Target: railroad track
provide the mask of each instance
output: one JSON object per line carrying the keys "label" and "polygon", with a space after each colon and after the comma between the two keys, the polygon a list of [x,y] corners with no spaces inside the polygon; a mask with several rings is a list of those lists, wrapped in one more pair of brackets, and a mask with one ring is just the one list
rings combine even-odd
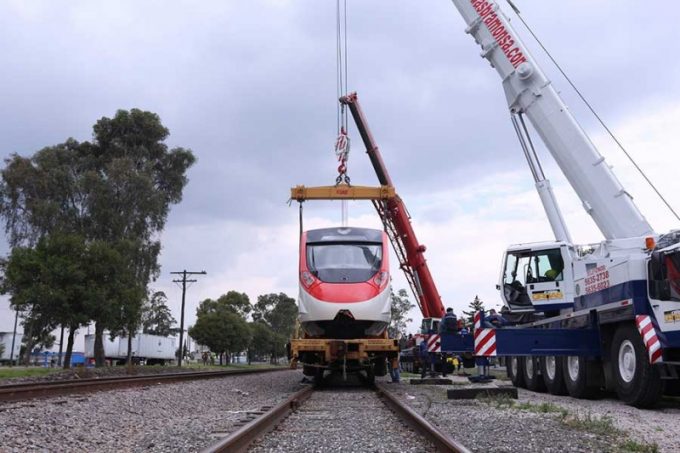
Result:
{"label": "railroad track", "polygon": [[[404,452],[411,451],[470,452],[467,448],[440,431],[424,418],[390,392],[384,385],[379,383],[369,387],[330,389],[307,386],[265,412],[257,415],[247,424],[205,449],[201,453],[219,453],[276,451],[327,450],[334,449],[338,451],[362,451],[384,449]],[[404,424],[412,429],[403,428]]]}
{"label": "railroad track", "polygon": [[167,383],[191,380],[215,378],[238,375],[254,374],[287,370],[287,368],[266,368],[264,369],[251,369],[198,372],[187,372],[147,375],[140,375],[117,377],[106,377],[31,383],[0,385],[0,401],[16,401],[57,396],[67,394],[80,393],[118,388],[141,386],[162,383]]}

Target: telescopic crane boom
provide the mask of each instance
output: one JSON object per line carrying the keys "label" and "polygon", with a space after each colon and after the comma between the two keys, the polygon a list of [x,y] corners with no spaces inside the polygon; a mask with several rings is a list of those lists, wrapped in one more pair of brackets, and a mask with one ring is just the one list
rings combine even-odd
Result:
{"label": "telescopic crane boom", "polygon": [[[439,294],[427,264],[424,254],[426,247],[419,243],[411,224],[409,215],[404,203],[398,195],[386,200],[373,200],[374,205],[383,222],[403,271],[416,298],[424,318],[440,318],[444,316],[444,308]],[[394,187],[377,145],[369,128],[355,92],[340,98],[340,102],[349,108],[365,146],[368,155],[381,185],[390,187]]]}
{"label": "telescopic crane boom", "polygon": [[[580,199],[584,208],[592,218],[607,240],[637,237],[654,234],[653,229],[635,205],[607,164],[557,93],[511,25],[509,20],[493,0],[452,0],[467,25],[466,32],[472,35],[482,49],[481,56],[487,59],[500,75],[507,102],[512,115],[527,116]],[[546,210],[550,216],[551,207],[547,205]]]}

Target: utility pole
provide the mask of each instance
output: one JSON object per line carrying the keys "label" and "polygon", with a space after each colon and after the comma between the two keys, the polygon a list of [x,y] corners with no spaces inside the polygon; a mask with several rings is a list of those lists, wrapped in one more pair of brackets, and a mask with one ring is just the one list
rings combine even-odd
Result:
{"label": "utility pole", "polygon": [[181,307],[180,330],[179,346],[178,363],[178,367],[181,367],[184,350],[184,322],[185,300],[187,283],[192,283],[198,281],[194,279],[187,279],[187,275],[207,275],[206,271],[199,271],[201,272],[182,270],[184,271],[169,272],[172,274],[182,275],[182,278],[173,280],[173,282],[182,284],[182,300]]}
{"label": "utility pole", "polygon": [[13,366],[14,354],[17,325],[19,312],[20,311],[16,310],[13,334],[12,343],[10,354],[10,365],[8,366],[12,367]]}

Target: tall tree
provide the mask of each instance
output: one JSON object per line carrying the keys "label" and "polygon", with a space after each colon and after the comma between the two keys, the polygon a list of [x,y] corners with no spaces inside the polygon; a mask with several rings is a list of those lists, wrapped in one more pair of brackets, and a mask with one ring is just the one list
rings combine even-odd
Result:
{"label": "tall tree", "polygon": [[207,346],[213,352],[220,354],[220,359],[223,353],[228,354],[245,350],[250,342],[251,332],[245,320],[239,315],[229,310],[217,310],[217,311],[198,313],[196,323],[189,330],[189,334],[197,343]]}
{"label": "tall tree", "polygon": [[408,312],[416,306],[409,300],[408,292],[404,289],[399,289],[396,294],[392,289],[391,292],[391,319],[388,328],[388,332],[391,338],[396,338],[400,335],[405,336],[407,332],[407,324],[413,320],[408,317]]}
{"label": "tall tree", "polygon": [[260,320],[249,323],[249,327],[251,331],[251,341],[248,346],[248,363],[254,358],[261,358],[266,355],[270,354],[272,347],[272,343],[274,334],[269,326],[264,322]]}
{"label": "tall tree", "polygon": [[163,291],[157,291],[150,294],[143,308],[142,321],[142,328],[144,334],[158,335],[167,337],[178,333],[178,328],[173,328],[177,321],[176,321],[167,305],[167,297]]}
{"label": "tall tree", "polygon": [[[36,339],[44,336],[43,330],[50,331],[58,325],[69,327],[64,367],[69,368],[75,332],[90,319],[85,308],[87,267],[83,264],[88,249],[82,237],[75,235],[64,235],[56,234],[41,238],[34,248],[26,247],[14,247],[5,267],[4,291],[12,293],[11,304],[17,310],[21,310],[28,314],[23,323],[26,331],[36,335]],[[31,339],[29,335],[27,342],[28,350],[32,349]]]}
{"label": "tall tree", "polygon": [[[79,142],[71,138],[61,144],[42,149],[29,158],[13,154],[6,162],[0,186],[0,214],[4,219],[11,246],[33,245],[43,236],[56,233],[76,233],[89,241],[99,241],[103,245],[95,247],[95,251],[107,247],[123,258],[116,262],[126,270],[116,270],[116,275],[132,273],[142,290],[108,280],[102,283],[105,288],[92,288],[93,294],[110,293],[114,287],[126,293],[124,298],[118,293],[115,298],[123,304],[119,307],[100,307],[92,311],[96,335],[95,353],[98,365],[103,362],[102,334],[105,328],[131,330],[139,323],[140,309],[149,281],[157,276],[159,270],[157,260],[160,249],[159,234],[166,222],[170,206],[181,201],[182,192],[187,182],[186,171],[196,161],[191,151],[181,148],[169,149],[164,142],[169,133],[155,113],[133,109],[129,111],[119,110],[113,118],[102,118],[93,127],[93,142]],[[97,302],[108,306],[110,300],[96,297]]]}
{"label": "tall tree", "polygon": [[474,299],[470,302],[468,306],[471,309],[468,311],[463,311],[466,321],[470,325],[474,325],[474,316],[476,312],[481,311],[485,311],[484,304],[480,299],[478,295],[475,295]]}
{"label": "tall tree", "polygon": [[215,300],[211,299],[206,299],[200,303],[197,309],[197,316],[205,314],[224,311],[228,311],[237,315],[244,319],[246,319],[248,315],[253,309],[248,296],[244,293],[240,293],[236,291],[230,291]]}
{"label": "tall tree", "polygon": [[259,319],[264,320],[271,328],[275,333],[287,339],[293,334],[298,313],[298,309],[295,300],[283,293],[276,294],[272,293],[258,296],[257,302],[254,307],[253,316],[254,320]]}

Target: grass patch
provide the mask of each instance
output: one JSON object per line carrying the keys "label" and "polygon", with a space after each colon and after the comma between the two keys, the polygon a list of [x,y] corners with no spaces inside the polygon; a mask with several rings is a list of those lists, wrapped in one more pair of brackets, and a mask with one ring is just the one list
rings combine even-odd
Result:
{"label": "grass patch", "polygon": [[558,420],[566,427],[609,438],[615,439],[616,451],[632,453],[659,453],[659,446],[655,443],[641,443],[628,438],[628,434],[615,427],[612,417],[606,416],[594,416],[589,413],[585,416],[573,415],[565,408],[550,402],[545,402],[538,404],[527,402],[519,403],[506,395],[497,396],[481,396],[476,399],[482,403],[498,409],[511,409],[531,412],[539,414],[559,414]]}
{"label": "grass patch", "polygon": [[28,368],[22,367],[18,367],[16,368],[0,368],[0,379],[5,379],[23,377],[27,377],[42,376],[63,371],[61,368],[54,368],[32,367]]}
{"label": "grass patch", "polygon": [[477,397],[477,400],[492,407],[499,409],[507,409],[514,408],[517,404],[516,400],[504,394],[500,394],[502,395],[490,396],[482,395]]}
{"label": "grass patch", "polygon": [[562,419],[566,418],[569,414],[568,410],[551,402],[544,402],[539,404],[535,404],[528,402],[519,403],[514,399],[506,395],[492,396],[494,397],[482,396],[478,398],[480,401],[493,407],[500,409],[512,409],[526,411],[541,414],[548,414],[552,413],[559,414]]}
{"label": "grass patch", "polygon": [[401,373],[400,371],[400,376],[404,377],[413,378],[420,378],[420,374],[418,373],[414,373],[403,371]]}
{"label": "grass patch", "polygon": [[527,402],[516,405],[515,408],[518,409],[541,414],[554,413],[560,414],[563,419],[569,414],[568,410],[564,408],[553,403],[548,402],[544,402],[540,404],[535,404]]}
{"label": "grass patch", "polygon": [[593,416],[589,413],[583,417],[576,416],[565,418],[562,422],[567,426],[574,429],[580,430],[599,435],[617,435],[621,432],[614,426],[612,417],[606,416]]}
{"label": "grass patch", "polygon": [[659,446],[655,443],[650,444],[646,443],[640,443],[636,441],[629,439],[619,445],[622,451],[626,452],[643,453],[659,453]]}

